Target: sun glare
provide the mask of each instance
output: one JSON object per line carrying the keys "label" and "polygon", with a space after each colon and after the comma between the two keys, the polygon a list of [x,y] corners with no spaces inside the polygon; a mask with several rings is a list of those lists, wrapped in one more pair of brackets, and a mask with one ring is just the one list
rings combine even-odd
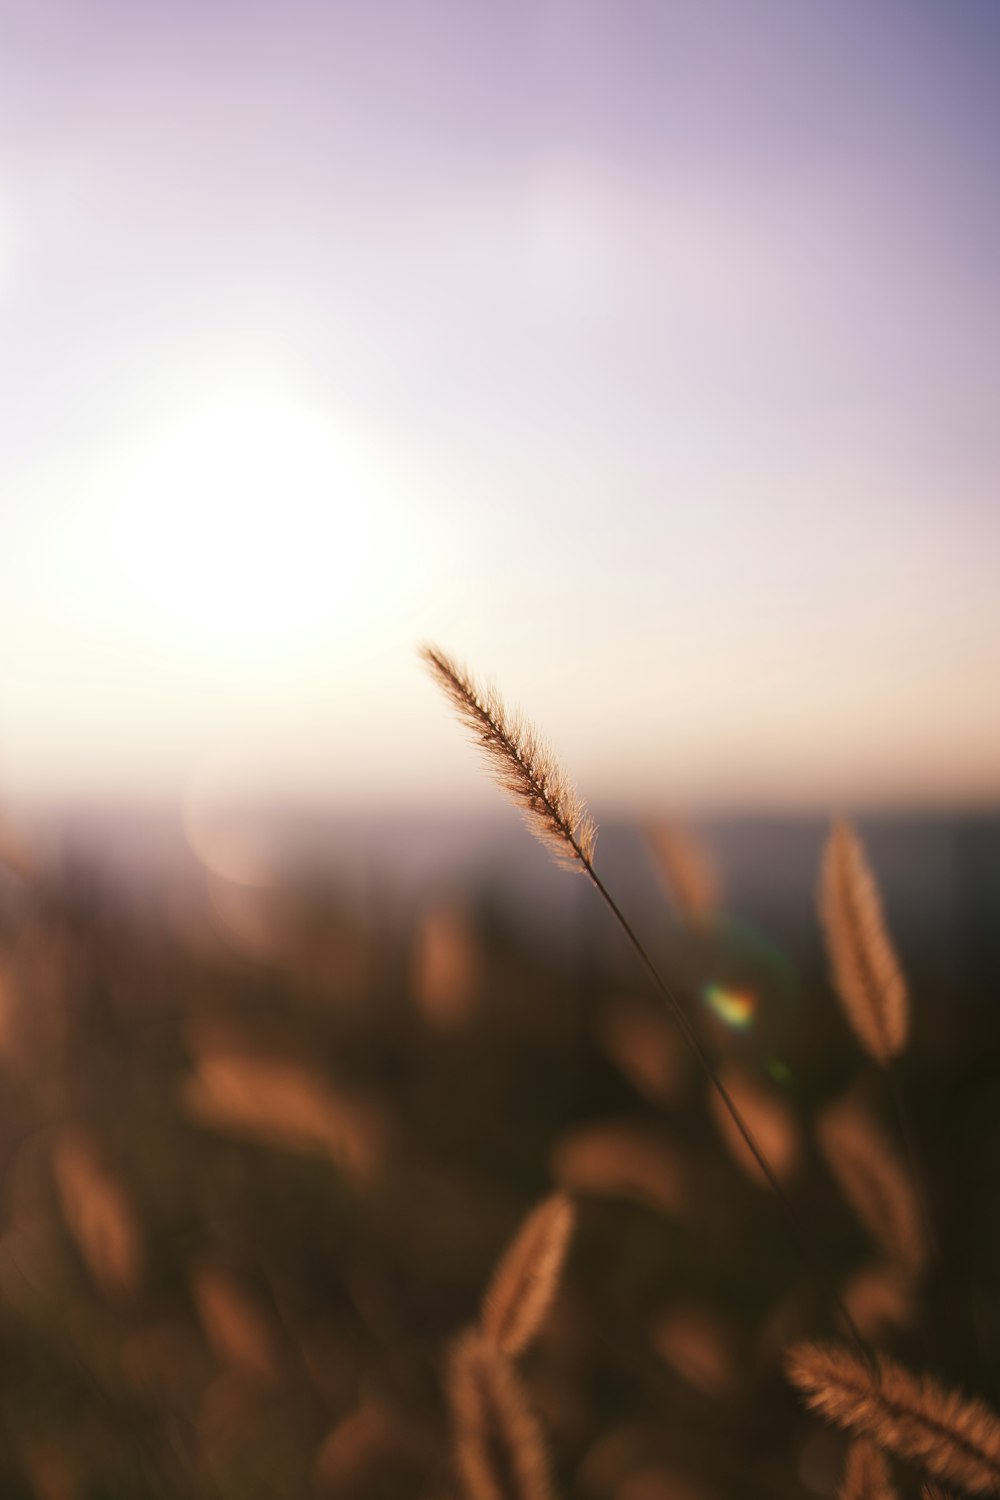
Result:
{"label": "sun glare", "polygon": [[202,645],[280,644],[348,617],[365,584],[377,532],[373,498],[344,437],[322,413],[275,395],[239,394],[205,403],[140,447],[123,464],[113,484],[112,553],[121,584],[134,595],[144,614],[154,613],[169,633],[193,633]]}

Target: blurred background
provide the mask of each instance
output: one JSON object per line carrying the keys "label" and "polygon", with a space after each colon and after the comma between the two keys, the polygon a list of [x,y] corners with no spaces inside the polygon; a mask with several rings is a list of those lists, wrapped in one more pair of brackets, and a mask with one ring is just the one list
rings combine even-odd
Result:
{"label": "blurred background", "polygon": [[[128,4],[113,0],[0,0],[0,1474],[6,1494],[56,1500],[109,1495],[453,1495],[442,1360],[520,1217],[556,1182],[582,1196],[565,1291],[529,1377],[562,1493],[624,1500],[836,1492],[843,1449],[803,1418],[780,1378],[783,1342],[834,1326],[757,1184],[733,1157],[641,976],[587,883],[556,870],[495,788],[415,654],[430,638],[495,680],[547,735],[602,826],[597,864],[682,993],[714,1057],[771,1116],[791,1189],[828,1244],[832,1272],[899,1352],[989,1396],[1000,1380],[1000,1220],[988,1187],[1000,1164],[995,993],[1000,893],[1000,362],[999,11],[987,0],[947,8],[925,0],[456,3]],[[865,1240],[823,1162],[814,1122],[852,1087],[892,1135],[892,1112],[835,1004],[814,911],[819,862],[832,811],[857,818],[912,987],[914,1035],[901,1069],[943,1245],[926,1281],[924,1324]]]}

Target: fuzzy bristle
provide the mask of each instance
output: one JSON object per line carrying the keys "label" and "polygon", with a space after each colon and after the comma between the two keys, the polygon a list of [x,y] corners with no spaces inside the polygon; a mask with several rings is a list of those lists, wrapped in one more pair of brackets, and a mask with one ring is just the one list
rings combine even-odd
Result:
{"label": "fuzzy bristle", "polygon": [[648,826],[645,833],[658,873],[672,903],[683,920],[697,926],[706,926],[717,915],[719,896],[719,881],[708,851],[692,832],[673,822],[661,820]]}
{"label": "fuzzy bristle", "polygon": [[881,1448],[922,1466],[929,1475],[975,1494],[1000,1492],[1000,1418],[982,1402],[966,1399],[926,1376],[917,1376],[883,1355],[875,1366],[864,1362],[843,1346],[807,1342],[793,1347],[787,1365],[790,1380],[804,1393],[808,1404],[837,1425],[854,1433],[872,1438]]}
{"label": "fuzzy bristle", "polygon": [[820,914],[832,967],[832,980],[850,1024],[866,1051],[883,1067],[904,1049],[908,1027],[908,1003],[906,985],[884,921],[878,887],[856,833],[846,821],[835,822],[824,853],[820,894]]}
{"label": "fuzzy bristle", "polygon": [[821,1116],[816,1131],[825,1157],[844,1194],[865,1227],[894,1264],[914,1277],[926,1267],[927,1251],[917,1201],[906,1172],[877,1126],[855,1102],[849,1100],[834,1105]]}
{"label": "fuzzy bristle", "polygon": [[470,673],[436,647],[429,645],[421,649],[421,655],[476,740],[489,757],[497,781],[521,807],[532,830],[563,863],[586,869],[592,864],[598,829],[581,799],[564,774],[553,755],[529,724],[509,711],[494,687],[481,687]]}
{"label": "fuzzy bristle", "polygon": [[572,1203],[565,1194],[558,1193],[543,1201],[527,1218],[499,1263],[483,1303],[481,1326],[484,1335],[510,1358],[521,1354],[534,1338],[554,1297],[572,1232],[575,1215]]}
{"label": "fuzzy bristle", "polygon": [[455,1462],[464,1500],[552,1500],[548,1460],[541,1433],[510,1360],[477,1331],[469,1331],[455,1344],[450,1357],[449,1397],[454,1428]]}

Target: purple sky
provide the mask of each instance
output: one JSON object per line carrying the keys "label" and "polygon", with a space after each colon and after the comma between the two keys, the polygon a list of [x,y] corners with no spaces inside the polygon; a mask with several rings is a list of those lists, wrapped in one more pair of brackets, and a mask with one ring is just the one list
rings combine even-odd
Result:
{"label": "purple sky", "polygon": [[87,0],[0,0],[0,787],[7,800],[91,791],[178,794],[206,779],[335,799],[490,795],[412,657],[425,635],[480,664],[539,719],[592,796],[625,803],[995,799],[1000,792],[1000,173],[1000,10],[997,5],[716,0],[685,4],[102,4]]}

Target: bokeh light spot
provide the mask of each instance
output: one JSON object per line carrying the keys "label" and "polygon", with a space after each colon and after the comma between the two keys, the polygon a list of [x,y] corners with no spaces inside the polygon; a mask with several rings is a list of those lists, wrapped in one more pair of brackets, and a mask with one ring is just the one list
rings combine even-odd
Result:
{"label": "bokeh light spot", "polygon": [[747,1030],[752,1024],[756,1009],[756,997],[749,992],[734,989],[719,983],[711,983],[705,986],[703,993],[705,1000],[715,1015],[729,1026],[740,1031]]}

